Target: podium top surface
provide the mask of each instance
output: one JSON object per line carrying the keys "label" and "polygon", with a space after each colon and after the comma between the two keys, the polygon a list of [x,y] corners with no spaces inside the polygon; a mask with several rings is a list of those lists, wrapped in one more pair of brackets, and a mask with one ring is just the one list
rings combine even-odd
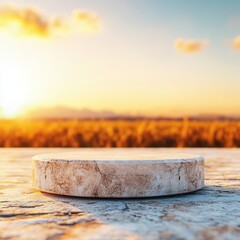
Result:
{"label": "podium top surface", "polygon": [[203,157],[197,155],[191,154],[186,154],[178,152],[172,153],[171,151],[167,152],[156,151],[153,149],[127,149],[129,150],[123,149],[82,149],[78,151],[68,152],[63,152],[62,153],[60,149],[59,152],[43,154],[37,155],[33,157],[33,160],[42,161],[88,161],[86,162],[92,161],[100,163],[102,162],[115,163],[113,162],[120,163],[137,163],[135,162],[142,163],[170,163],[181,162],[202,161]]}

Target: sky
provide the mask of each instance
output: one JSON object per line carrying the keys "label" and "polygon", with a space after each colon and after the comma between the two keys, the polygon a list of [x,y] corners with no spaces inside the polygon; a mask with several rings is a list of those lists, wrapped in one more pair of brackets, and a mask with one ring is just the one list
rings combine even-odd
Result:
{"label": "sky", "polygon": [[133,0],[129,1],[111,0],[70,0],[66,1],[52,0],[16,0],[15,2],[9,1],[0,1],[0,115],[9,116],[15,116],[28,109],[35,109],[42,107],[65,106],[78,109],[87,108],[98,111],[109,110],[119,113],[178,116],[205,114],[240,115],[240,0],[201,0],[171,0],[167,1],[157,0]]}

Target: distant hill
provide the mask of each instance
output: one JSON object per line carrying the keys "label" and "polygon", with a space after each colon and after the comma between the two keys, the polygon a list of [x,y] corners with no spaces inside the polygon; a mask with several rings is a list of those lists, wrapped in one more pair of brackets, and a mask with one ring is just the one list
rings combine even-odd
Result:
{"label": "distant hill", "polygon": [[[164,120],[168,121],[175,120],[187,119],[192,120],[206,121],[217,120],[240,120],[240,115],[236,116],[216,114],[206,114],[192,115],[184,117],[178,116],[180,117],[174,117],[159,115],[160,116],[140,115],[141,114],[136,115],[126,114],[128,113],[122,114],[118,114],[113,111],[109,110],[100,111],[96,111],[86,108],[82,109],[78,109],[64,106],[57,106],[53,107],[45,107],[37,108],[27,111],[23,115],[19,116],[20,118],[29,119],[55,120],[62,120],[67,119],[65,120],[78,119],[113,119],[136,120],[145,119]],[[3,112],[0,107],[0,119],[4,118]]]}
{"label": "distant hill", "polygon": [[[109,110],[101,111],[95,111],[87,108],[81,109],[77,109],[64,106],[54,106],[56,107],[37,108],[33,110],[27,112],[23,117],[31,119],[47,119],[45,120],[52,119],[127,119],[131,120],[138,119],[144,119],[149,118],[147,119],[168,120],[180,120],[183,118],[181,117],[157,116],[153,117],[154,116],[142,115],[120,114],[114,112]],[[239,120],[240,116],[230,116],[218,114],[200,114],[186,117],[190,120],[199,120],[203,121],[214,120]],[[1,115],[1,109],[0,112]]]}
{"label": "distant hill", "polygon": [[45,108],[40,108],[29,111],[24,115],[24,117],[32,119],[103,119],[116,118],[120,118],[127,117],[127,115],[123,115],[117,114],[111,111],[95,111],[88,109],[77,109],[61,106],[55,106],[57,107]]}
{"label": "distant hill", "polygon": [[194,120],[204,120],[202,121],[207,120],[239,120],[240,118],[240,116],[230,116],[226,115],[214,114],[198,114],[200,115],[190,116],[189,119]]}

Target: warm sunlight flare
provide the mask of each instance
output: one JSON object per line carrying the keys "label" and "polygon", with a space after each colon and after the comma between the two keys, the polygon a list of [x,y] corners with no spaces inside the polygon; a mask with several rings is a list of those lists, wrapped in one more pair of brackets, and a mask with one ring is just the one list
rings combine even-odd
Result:
{"label": "warm sunlight flare", "polygon": [[18,104],[16,104],[12,101],[8,101],[10,102],[6,102],[5,106],[3,106],[3,113],[6,118],[15,117],[17,115],[19,108]]}
{"label": "warm sunlight flare", "polygon": [[1,105],[4,117],[9,118],[15,117],[20,114],[23,108],[27,103],[28,97],[27,90],[27,86],[25,86],[23,76],[20,75],[18,71],[12,71],[10,69],[4,72],[1,72],[0,90],[1,96],[0,94]]}

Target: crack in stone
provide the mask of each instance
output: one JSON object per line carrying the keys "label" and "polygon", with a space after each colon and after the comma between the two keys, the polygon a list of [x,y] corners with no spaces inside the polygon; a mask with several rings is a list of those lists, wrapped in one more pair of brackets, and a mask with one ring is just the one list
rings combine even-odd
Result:
{"label": "crack in stone", "polygon": [[179,182],[181,178],[180,172],[182,168],[183,165],[181,161],[179,168],[178,167],[178,172]]}
{"label": "crack in stone", "polygon": [[1,217],[4,218],[11,218],[21,216],[38,216],[49,215],[50,213],[50,212],[48,213],[14,213],[0,214],[0,219]]}
{"label": "crack in stone", "polygon": [[0,219],[1,217],[4,218],[9,218],[18,217],[25,216],[23,217],[40,216],[50,215],[52,214],[54,216],[72,216],[76,215],[75,216],[84,213],[80,211],[69,211],[67,212],[49,212],[45,213],[47,212],[41,213],[42,212],[36,213],[8,213],[0,214]]}
{"label": "crack in stone", "polygon": [[63,226],[72,226],[82,223],[93,223],[97,221],[93,219],[80,219],[74,220],[73,218],[73,221],[67,221],[58,223],[58,225]]}
{"label": "crack in stone", "polygon": [[124,208],[121,210],[124,211],[129,210],[129,207],[127,203],[123,202],[121,202],[125,205]]}

